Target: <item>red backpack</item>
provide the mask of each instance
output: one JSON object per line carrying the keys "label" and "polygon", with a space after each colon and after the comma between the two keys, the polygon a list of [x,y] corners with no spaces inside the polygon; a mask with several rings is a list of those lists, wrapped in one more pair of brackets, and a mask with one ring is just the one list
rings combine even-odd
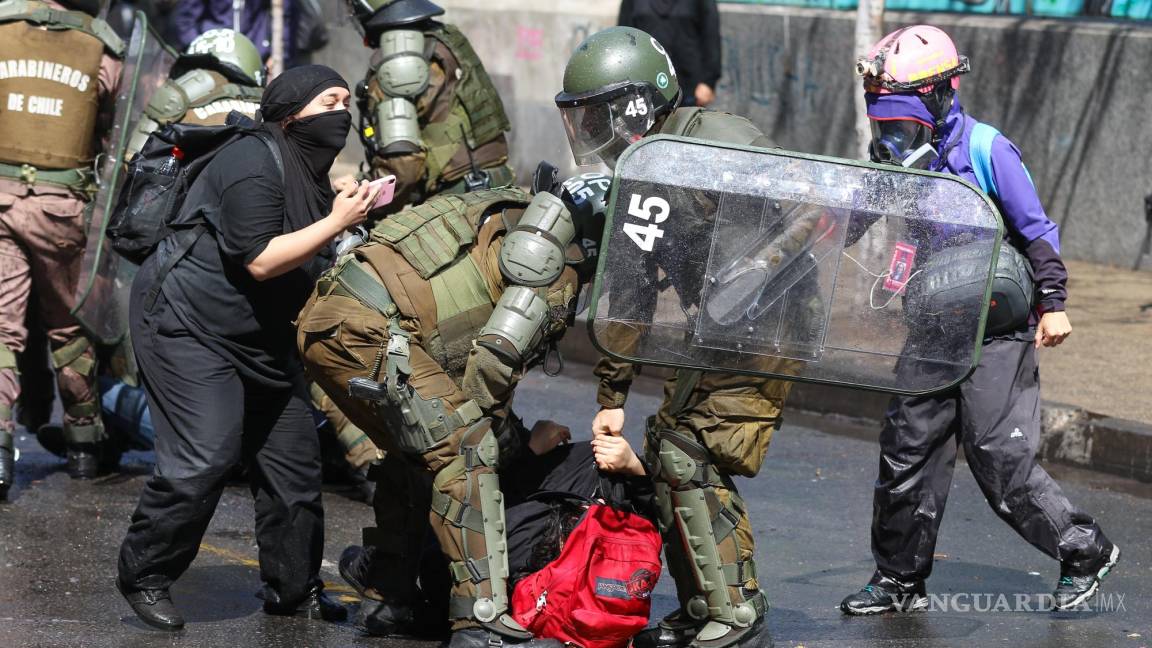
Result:
{"label": "red backpack", "polygon": [[659,578],[661,539],[653,524],[642,516],[599,504],[592,504],[567,539],[559,556],[545,567],[520,581],[513,592],[512,609],[515,620],[538,637],[555,639],[587,648],[626,648],[637,633],[646,627],[651,609],[651,594]]}

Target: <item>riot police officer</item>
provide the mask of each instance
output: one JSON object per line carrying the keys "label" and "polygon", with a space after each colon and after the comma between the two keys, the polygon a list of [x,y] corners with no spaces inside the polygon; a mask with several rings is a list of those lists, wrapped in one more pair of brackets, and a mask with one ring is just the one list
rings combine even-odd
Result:
{"label": "riot police officer", "polygon": [[[0,79],[0,257],[0,444],[0,496],[5,495],[13,480],[12,408],[20,394],[15,358],[24,348],[27,335],[24,323],[28,306],[38,309],[48,336],[63,406],[69,476],[88,479],[97,473],[100,443],[105,439],[96,387],[96,360],[92,345],[71,313],[85,242],[85,207],[94,194],[98,135],[110,114],[125,45],[107,24],[96,17],[100,3],[87,0],[67,3],[67,7],[50,0],[6,0],[0,3],[0,62],[6,73]],[[31,288],[36,287],[36,304],[30,304]]]}
{"label": "riot police officer", "polygon": [[[779,427],[782,408],[791,383],[757,377],[680,369],[665,383],[665,397],[658,414],[647,421],[646,460],[655,481],[668,566],[677,586],[680,608],[635,639],[637,646],[696,646],[702,648],[764,645],[772,642],[764,619],[768,603],[760,588],[754,556],[754,542],[747,510],[732,481],[732,475],[754,476],[761,468],[772,433]],[[613,168],[621,153],[633,142],[648,135],[666,134],[753,146],[768,146],[768,139],[744,117],[696,108],[679,108],[681,90],[673,67],[661,44],[645,32],[629,27],[615,27],[593,34],[574,51],[565,70],[562,90],[556,98],[577,164],[602,162]],[[634,365],[604,358],[597,365],[599,413],[593,422],[593,434],[621,434],[624,421],[623,407],[635,373]],[[695,308],[699,291],[686,286],[674,286],[685,308]],[[655,299],[642,296],[627,308],[655,308]],[[653,314],[637,313],[640,322]],[[685,475],[684,465],[696,467]],[[681,534],[692,536],[691,546]]]}
{"label": "riot police officer", "polygon": [[145,110],[144,116],[136,126],[129,144],[129,157],[140,151],[148,136],[164,125],[175,123],[206,125],[223,125],[229,112],[237,111],[253,119],[258,108],[267,73],[256,46],[244,35],[231,29],[212,29],[194,39],[172,68],[169,80],[154,92]]}
{"label": "riot police officer", "polygon": [[[455,26],[433,20],[445,11],[428,0],[348,0],[367,45],[375,49],[365,77],[356,87],[360,139],[364,146],[369,178],[396,175],[395,200],[369,215],[372,220],[382,218],[410,204],[417,205],[440,193],[458,193],[512,184],[515,175],[508,163],[508,148],[505,133],[511,128],[502,102],[483,65],[465,35]],[[328,398],[313,398],[313,405],[326,416],[355,471],[367,470],[367,464],[383,455]]]}
{"label": "riot police officer", "polygon": [[557,425],[542,421],[530,433],[509,408],[522,373],[543,360],[547,349],[569,326],[581,283],[589,279],[603,226],[603,212],[587,206],[599,203],[593,189],[561,198],[544,191],[531,198],[516,187],[439,196],[376,224],[370,241],[342,258],[318,283],[315,292],[298,317],[298,346],[311,377],[386,454],[374,501],[376,527],[364,530],[365,549],[351,548],[341,557],[340,572],[366,599],[357,625],[373,635],[408,634],[422,627],[440,592],[425,572],[417,589],[417,571],[428,520],[450,565],[451,593],[446,610],[453,623],[452,648],[543,644],[509,617],[507,542],[499,471],[529,449],[541,454],[538,437],[557,439]]}
{"label": "riot police officer", "polygon": [[373,179],[393,174],[397,177],[396,196],[391,208],[372,214],[376,219],[441,193],[461,193],[482,188],[509,186],[515,177],[507,163],[508,149],[505,133],[511,129],[502,102],[486,70],[465,35],[455,26],[433,20],[445,11],[428,0],[348,0],[368,46],[375,48],[365,79],[356,86],[360,136],[363,144],[370,175]]}

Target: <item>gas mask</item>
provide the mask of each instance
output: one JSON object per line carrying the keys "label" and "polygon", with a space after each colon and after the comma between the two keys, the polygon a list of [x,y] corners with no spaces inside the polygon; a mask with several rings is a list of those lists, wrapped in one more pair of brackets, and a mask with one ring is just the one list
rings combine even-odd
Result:
{"label": "gas mask", "polygon": [[918,169],[928,169],[939,156],[933,144],[933,128],[920,121],[912,119],[869,119],[873,137],[869,147],[870,158],[873,162]]}

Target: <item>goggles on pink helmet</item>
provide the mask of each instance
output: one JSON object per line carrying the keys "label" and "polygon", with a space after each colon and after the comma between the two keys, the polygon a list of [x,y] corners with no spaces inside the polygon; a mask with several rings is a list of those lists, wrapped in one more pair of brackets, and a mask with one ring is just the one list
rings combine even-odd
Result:
{"label": "goggles on pink helmet", "polygon": [[967,57],[959,55],[954,44],[948,35],[938,28],[926,25],[916,25],[903,28],[889,34],[880,40],[867,55],[858,59],[856,65],[856,73],[863,78],[866,91],[881,94],[917,92],[921,94],[927,94],[933,91],[937,85],[950,80],[952,90],[959,89],[959,76],[970,71],[970,65]]}

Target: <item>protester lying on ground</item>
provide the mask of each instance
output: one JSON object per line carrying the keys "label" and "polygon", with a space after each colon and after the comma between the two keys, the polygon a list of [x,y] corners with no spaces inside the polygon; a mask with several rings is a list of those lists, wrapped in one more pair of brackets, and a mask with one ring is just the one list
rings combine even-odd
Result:
{"label": "protester lying on ground", "polygon": [[652,482],[644,465],[623,436],[598,435],[592,442],[560,447],[543,455],[523,457],[510,472],[507,495],[508,553],[513,618],[538,637],[558,640],[584,648],[625,648],[647,624],[651,605],[651,594],[660,573],[661,540],[654,524],[656,518]]}

